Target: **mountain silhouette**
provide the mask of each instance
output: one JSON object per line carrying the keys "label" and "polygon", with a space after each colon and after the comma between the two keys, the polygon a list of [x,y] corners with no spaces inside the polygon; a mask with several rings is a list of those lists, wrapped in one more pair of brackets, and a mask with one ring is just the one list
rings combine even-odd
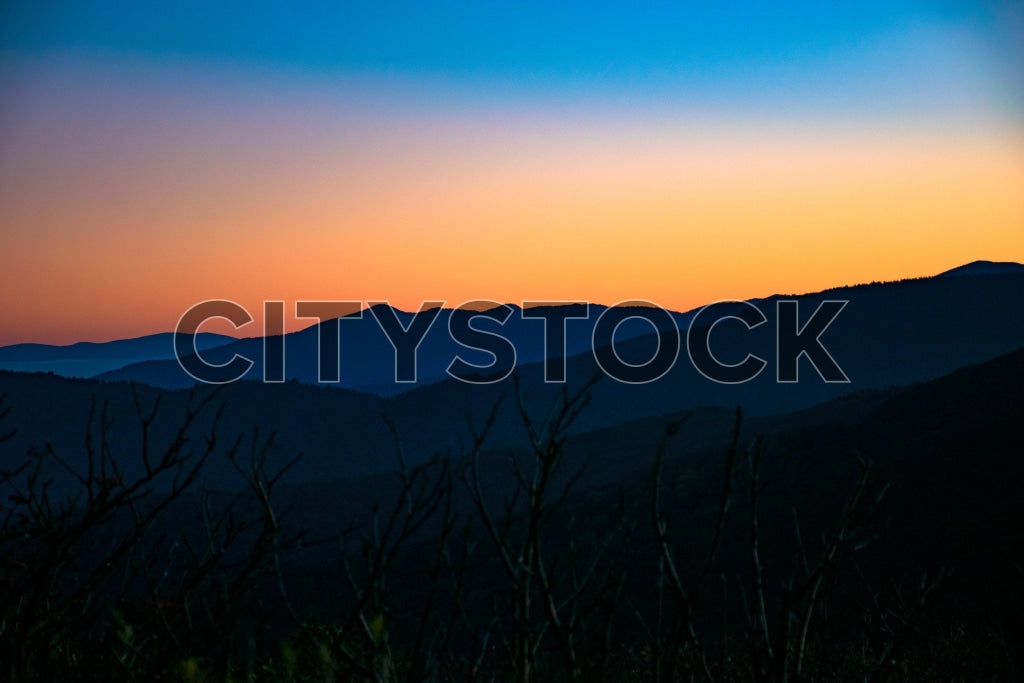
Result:
{"label": "mountain silhouette", "polygon": [[[808,409],[845,396],[887,390],[937,378],[966,366],[984,362],[1024,345],[1024,275],[1000,274],[972,277],[934,278],[844,288],[798,297],[804,321],[822,300],[844,299],[850,303],[820,337],[851,380],[845,384],[824,383],[806,358],[800,360],[800,382],[777,383],[773,356],[777,297],[758,302],[768,323],[748,331],[736,323],[723,323],[712,337],[719,357],[732,362],[751,352],[770,361],[753,381],[730,385],[713,382],[700,375],[682,349],[673,369],[656,382],[632,386],[602,375],[591,350],[565,358],[567,384],[545,382],[544,361],[519,365],[514,376],[492,384],[473,384],[451,379],[423,385],[390,397],[290,381],[281,384],[241,381],[219,386],[200,386],[200,393],[214,392],[225,405],[222,428],[224,434],[275,433],[280,453],[307,453],[294,475],[303,480],[351,479],[392,470],[394,455],[384,416],[393,419],[402,436],[406,459],[412,464],[423,462],[437,453],[463,453],[494,407],[499,406],[487,444],[495,449],[519,444],[524,436],[518,401],[529,415],[541,422],[565,390],[576,391],[596,375],[588,406],[573,427],[575,435],[697,408],[743,408],[752,419]],[[0,375],[0,391],[9,393],[17,450],[50,442],[61,451],[78,451],[93,395],[97,406],[106,402],[117,419],[111,443],[128,449],[138,438],[131,385],[123,381],[72,380],[54,376],[7,373]],[[153,428],[170,434],[184,410],[188,389],[168,390],[136,385],[143,406],[162,396],[161,419]],[[622,341],[615,350],[625,359],[643,360],[657,347],[658,337],[649,334]],[[380,332],[382,364],[392,373],[391,346]],[[254,342],[242,339],[212,352]],[[209,423],[200,420],[196,429],[209,429]],[[303,331],[315,343],[315,330]]]}
{"label": "mountain silhouette", "polygon": [[[357,314],[323,322],[300,331],[284,335],[285,377],[306,383],[331,385],[388,396],[447,379],[448,366],[457,356],[473,366],[488,367],[494,357],[485,351],[461,345],[448,331],[452,325],[464,325],[474,316],[472,327],[505,337],[516,347],[516,365],[540,362],[546,358],[544,313],[553,307],[534,307],[524,314],[518,306],[507,305],[511,312],[503,326],[495,319],[477,315],[475,311],[441,308],[417,349],[416,383],[396,382],[396,351],[377,318],[392,318],[405,329],[414,317],[412,313],[384,305],[378,305]],[[101,379],[138,381],[164,388],[180,388],[193,385],[196,381],[183,371],[176,359],[143,361],[101,374]],[[587,352],[591,348],[594,323],[607,306],[577,304],[558,308],[558,313],[566,316],[564,345],[566,356]],[[263,378],[264,338],[247,338],[214,348],[202,358],[211,365],[225,364],[238,354],[255,362],[242,379],[259,380]],[[319,381],[321,366],[326,368],[332,360],[322,355],[334,349],[321,349],[321,334],[334,335],[337,331],[337,371],[327,376],[338,381]],[[616,330],[616,340],[626,340],[648,334],[653,330],[648,322],[629,319]],[[685,327],[692,313],[670,313],[677,326]]]}
{"label": "mountain silhouette", "polygon": [[[820,338],[850,379],[849,383],[825,383],[807,358],[798,359],[799,382],[778,383],[775,366],[776,304],[781,295],[756,302],[767,322],[749,331],[735,321],[718,324],[710,337],[718,357],[731,364],[752,353],[767,360],[764,370],[752,381],[724,385],[703,377],[690,361],[685,346],[685,328],[695,313],[675,314],[669,324],[684,328],[677,363],[661,379],[645,384],[625,384],[603,374],[590,347],[593,321],[567,320],[565,384],[545,382],[545,364],[564,360],[544,357],[541,320],[511,316],[504,330],[522,350],[514,376],[488,385],[441,378],[454,353],[470,354],[450,339],[445,326],[449,317],[470,314],[442,310],[419,350],[421,381],[389,396],[294,380],[272,385],[250,380],[200,388],[201,393],[215,392],[225,406],[222,429],[225,434],[275,433],[279,452],[308,454],[294,474],[302,480],[351,479],[391,470],[393,453],[384,415],[396,421],[410,463],[424,462],[436,453],[462,453],[496,404],[498,408],[488,443],[493,448],[512,447],[524,438],[518,403],[537,420],[542,420],[565,390],[574,391],[596,376],[587,409],[572,427],[576,435],[699,408],[743,409],[750,418],[775,416],[810,409],[852,410],[855,403],[826,403],[847,396],[862,396],[937,378],[967,366],[987,361],[1024,346],[1024,275],[1010,272],[961,277],[938,277],[840,288],[798,297],[801,321],[806,321],[823,300],[846,300],[846,305]],[[161,416],[153,428],[169,435],[185,409],[189,382],[172,382],[173,390],[146,385],[147,373],[180,377],[184,374],[174,359],[138,364],[101,376],[102,381],[17,373],[0,373],[0,393],[8,392],[12,421],[18,429],[8,453],[51,444],[62,453],[78,451],[93,401],[118,416],[110,444],[130,449],[139,436],[131,385],[119,378],[132,379],[143,406],[161,398]],[[394,385],[394,350],[370,312],[361,319],[341,321],[341,377],[370,388]],[[315,380],[318,329],[314,327],[287,336],[289,374]],[[628,335],[616,336],[615,352],[625,361],[643,363],[659,346],[649,324],[637,321]],[[244,352],[260,358],[262,338],[235,340],[217,347],[212,336],[205,354],[212,358]],[[409,324],[411,313],[393,311],[401,325]],[[490,360],[482,350],[472,359],[482,364]],[[201,419],[196,429],[210,427]]]}
{"label": "mountain silhouette", "polygon": [[[49,372],[70,377],[91,377],[135,363],[150,360],[173,359],[173,333],[160,333],[136,338],[106,342],[81,342],[62,346],[31,343],[23,343],[0,347],[0,369],[27,372]],[[236,341],[234,337],[202,332],[195,335],[196,349],[207,350]]]}
{"label": "mountain silhouette", "polygon": [[978,260],[941,273],[939,277],[974,275],[984,275],[1008,273],[1024,273],[1024,264],[1013,262],[995,262],[983,260]]}
{"label": "mountain silhouette", "polygon": [[[764,385],[751,383],[738,388],[700,386],[699,399],[712,405],[748,404],[757,410],[794,410],[856,389],[903,384],[939,376],[965,364],[980,361],[1011,350],[1022,337],[1022,318],[1014,313],[1024,304],[1024,265],[975,262],[930,278],[838,288],[819,293],[754,300],[769,322],[746,336],[715,333],[721,357],[738,362],[749,353],[773,360],[775,302],[783,298],[799,300],[804,321],[826,298],[851,300],[827,332],[830,346],[854,372],[848,387],[803,381],[788,389],[771,389],[762,401],[751,394],[751,387]],[[506,367],[489,367],[494,357],[480,349],[467,348],[453,339],[448,327],[463,324],[474,312],[442,308],[417,349],[416,382],[396,382],[396,351],[376,318],[390,318],[407,328],[414,314],[380,305],[359,315],[328,321],[284,336],[284,377],[306,383],[319,383],[321,367],[337,369],[327,373],[328,384],[389,397],[450,379],[446,371],[455,357],[480,368],[479,378],[505,374]],[[563,356],[545,347],[543,319],[525,317],[518,307],[513,307],[504,325],[482,315],[474,318],[473,327],[506,337],[516,348],[515,365],[527,375],[535,363],[560,361]],[[577,379],[599,370],[592,361],[594,324],[607,307],[593,305],[562,309],[563,315],[589,315],[586,319],[570,317],[565,320],[564,356]],[[98,375],[101,379],[138,381],[162,388],[183,388],[196,383],[175,360],[146,360]],[[615,352],[642,364],[657,345],[650,322],[629,319],[615,331]],[[244,379],[261,380],[264,364],[264,339],[251,337],[212,348],[202,356],[210,364],[225,364],[236,354],[254,361]],[[654,384],[671,391],[709,384],[686,374],[686,352],[683,348],[672,374]],[[698,310],[671,314],[685,344],[685,333]],[[327,340],[337,339],[338,356],[333,358],[333,347],[319,348],[322,332]],[[648,386],[640,392],[648,403],[658,390]],[[814,372],[803,360],[801,372]],[[531,315],[541,315],[544,309],[531,309]]]}

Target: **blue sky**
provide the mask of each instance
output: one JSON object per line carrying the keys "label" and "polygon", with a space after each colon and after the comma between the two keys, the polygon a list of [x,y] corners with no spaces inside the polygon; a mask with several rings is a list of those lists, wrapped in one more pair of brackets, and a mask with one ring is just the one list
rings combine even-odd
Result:
{"label": "blue sky", "polygon": [[0,7],[0,244],[0,342],[105,340],[172,329],[181,313],[200,299],[231,298],[258,312],[264,299],[386,299],[411,310],[426,299],[560,299],[604,302],[640,297],[682,310],[718,299],[807,291],[848,283],[932,274],[975,259],[1024,260],[1024,13],[1019,2],[754,3],[374,2],[303,3],[31,2],[9,0]]}
{"label": "blue sky", "polygon": [[484,88],[554,90],[565,88],[648,91],[688,89],[696,97],[770,97],[812,100],[816,95],[834,99],[843,87],[854,89],[852,98],[906,96],[906,89],[928,92],[937,105],[945,88],[953,99],[966,90],[983,92],[981,105],[1016,114],[1024,102],[1024,16],[1015,3],[950,2],[784,3],[631,3],[502,3],[470,2],[211,3],[185,1],[173,3],[6,3],[2,13],[4,62],[56,54],[88,55],[102,59],[164,62],[209,67],[295,71],[315,75],[355,74],[384,79],[433,78]]}

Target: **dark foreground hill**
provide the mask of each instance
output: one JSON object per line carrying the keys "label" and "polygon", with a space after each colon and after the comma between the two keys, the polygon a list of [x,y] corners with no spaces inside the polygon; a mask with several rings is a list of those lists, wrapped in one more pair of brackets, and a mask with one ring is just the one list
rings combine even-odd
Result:
{"label": "dark foreground hill", "polygon": [[[945,677],[972,679],[1020,670],[1020,548],[1024,541],[1024,501],[1018,493],[1024,472],[1019,446],[1024,440],[1024,348],[1010,354],[932,381],[903,388],[862,392],[797,413],[744,420],[735,441],[736,413],[728,410],[698,410],[645,419],[567,438],[550,498],[557,499],[564,485],[572,481],[571,493],[545,522],[546,569],[571,584],[571,567],[594,560],[602,572],[619,572],[627,608],[607,615],[626,643],[653,623],[661,599],[674,610],[689,610],[703,647],[733,647],[740,661],[766,629],[778,653],[789,630],[809,621],[808,645],[819,659],[803,673],[812,678],[870,677],[873,670],[900,681]],[[397,478],[380,476],[357,482],[314,482],[280,492],[292,505],[293,522],[302,527],[355,524],[372,502],[396,500]],[[527,447],[483,450],[478,459],[485,505],[498,520],[535,461]],[[479,623],[487,623],[509,577],[482,527],[465,587]],[[420,591],[436,536],[414,542],[392,576],[393,597],[400,605]],[[296,570],[311,586],[330,585],[336,564],[313,551]],[[671,596],[672,581],[662,574],[668,557],[669,547],[683,586],[692,592],[693,606],[657,595],[659,580]],[[471,485],[456,488],[455,508],[471,520],[478,512]],[[325,611],[322,592],[305,595],[319,619],[350,606],[344,598]],[[653,481],[660,491],[660,513],[667,530],[661,542],[652,518]],[[717,663],[711,678],[750,675]],[[517,506],[511,529],[530,518],[526,508]],[[658,449],[665,449],[662,474],[652,480]],[[722,508],[725,472],[731,472],[727,507]],[[807,597],[812,585],[829,598]]]}
{"label": "dark foreground hill", "polygon": [[[35,375],[0,374],[8,412],[0,428],[3,469],[48,461],[45,440],[81,475],[90,396],[97,396],[91,447],[126,465],[119,474],[94,468],[77,481],[58,463],[32,485],[24,470],[3,485],[4,534],[0,539],[7,623],[19,625],[5,641],[5,658],[25,669],[66,679],[69,670],[150,678],[184,666],[213,676],[252,667],[253,676],[272,680],[290,677],[465,678],[531,667],[539,679],[636,680],[723,679],[1013,679],[1021,675],[1020,552],[1024,531],[1020,445],[1024,440],[1024,348],[929,382],[856,392],[795,413],[740,417],[730,408],[679,409],[588,429],[583,419],[594,406],[580,403],[579,419],[559,421],[559,401],[524,405],[531,430],[516,410],[477,444],[471,434],[486,429],[483,417],[458,430],[428,406],[393,439],[381,415],[397,404],[363,394],[299,385],[232,384],[211,395],[226,403],[208,465],[194,486],[177,493],[154,523],[135,536],[138,516],[159,508],[166,481],[137,489],[132,507],[107,506],[144,474],[132,387]],[[188,393],[135,388],[144,422],[159,396],[162,426],[148,433],[153,463],[173,439]],[[278,481],[273,475],[295,452],[278,446],[263,463],[261,445],[274,424],[329,425],[307,438],[307,457]],[[179,452],[203,452],[215,410],[212,402]],[[41,516],[40,486],[55,502],[77,486],[77,505]],[[414,450],[418,429],[445,457],[428,463],[429,452]],[[69,426],[59,434],[43,409],[48,397]],[[99,420],[106,401],[109,439],[105,445]],[[358,469],[367,452],[379,458],[370,469]]]}

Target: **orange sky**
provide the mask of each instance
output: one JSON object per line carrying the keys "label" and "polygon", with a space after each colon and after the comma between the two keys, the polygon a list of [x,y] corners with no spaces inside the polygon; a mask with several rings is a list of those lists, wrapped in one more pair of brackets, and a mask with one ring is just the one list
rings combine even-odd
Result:
{"label": "orange sky", "polygon": [[380,300],[415,310],[424,299],[521,301],[532,299],[584,300],[605,303],[640,297],[682,311],[717,299],[812,291],[836,285],[932,274],[975,259],[1024,261],[1024,133],[1007,121],[972,127],[941,123],[916,127],[871,119],[793,121],[672,108],[588,107],[586,103],[505,102],[494,106],[461,107],[450,101],[407,112],[401,106],[353,105],[343,97],[298,89],[279,99],[256,89],[222,94],[216,86],[178,91],[132,83],[86,84],[70,79],[28,90],[18,115],[2,120],[5,149],[0,155],[0,343],[97,341],[171,330],[182,313],[197,301],[214,298],[239,301],[258,319],[239,334],[259,335],[261,301],[309,299]]}

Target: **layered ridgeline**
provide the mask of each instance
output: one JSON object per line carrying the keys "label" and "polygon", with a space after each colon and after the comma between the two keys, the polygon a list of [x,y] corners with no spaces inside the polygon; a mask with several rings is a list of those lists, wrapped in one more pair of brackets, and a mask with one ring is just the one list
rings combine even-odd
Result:
{"label": "layered ridgeline", "polygon": [[[884,512],[889,526],[862,568],[883,574],[956,568],[955,590],[945,592],[967,604],[985,605],[1017,581],[1012,561],[1024,518],[1016,486],[1024,472],[1015,448],[1024,436],[1020,402],[1024,394],[1024,348],[930,381],[897,388],[857,392],[802,411],[743,419],[740,444],[764,436],[765,520],[779,531],[768,556],[789,563],[790,509],[800,509],[808,533],[834,517],[851,490],[859,458],[868,462],[876,480],[892,486]],[[16,432],[0,444],[0,463],[8,470],[50,448],[71,468],[86,472],[85,435],[89,432],[93,446],[117,453],[126,482],[141,473],[141,431],[135,405],[145,414],[160,402],[149,432],[149,449],[156,455],[173,442],[187,409],[212,393],[216,396],[185,433],[184,452],[204,450],[218,405],[223,403],[215,445],[201,476],[202,485],[217,490],[240,488],[244,480],[224,454],[238,443],[243,453],[274,435],[266,466],[272,472],[301,452],[304,456],[284,477],[278,502],[289,511],[289,523],[330,534],[361,518],[399,485],[395,441],[383,417],[394,419],[408,464],[422,463],[437,452],[461,462],[472,450],[471,430],[482,428],[486,409],[474,413],[471,405],[459,405],[444,420],[428,408],[439,400],[429,387],[395,399],[299,384],[238,383],[191,392],[34,374],[0,372],[0,389],[8,412],[0,424],[0,433]],[[644,520],[653,455],[664,442],[666,425],[687,417],[683,427],[668,443],[667,500],[684,538],[704,539],[737,413],[729,408],[685,409],[596,427],[588,418],[589,406],[565,444],[565,472],[588,463],[575,487],[581,520],[620,506],[624,490]],[[529,457],[528,441],[520,416],[513,411],[499,416],[481,454],[487,491],[507,492],[515,483],[513,463]],[[739,512],[723,552],[726,563],[744,561],[745,517]],[[81,490],[65,468],[52,462],[47,484],[51,497]]]}
{"label": "layered ridgeline", "polygon": [[[672,372],[656,385],[673,393],[685,385],[699,403],[743,403],[758,411],[797,408],[854,389],[924,380],[1013,349],[1024,336],[1024,322],[1016,313],[1024,302],[1024,266],[1012,263],[975,262],[931,278],[842,288],[798,296],[776,296],[752,302],[764,313],[765,322],[747,335],[741,323],[724,321],[708,344],[721,363],[738,363],[751,353],[768,362],[758,381],[737,389],[711,386],[689,364],[685,335],[697,311],[656,316],[652,322],[630,318],[614,330],[615,351],[623,360],[642,364],[653,357],[659,342],[672,340],[653,333],[652,323],[664,331],[673,325],[680,330],[679,355]],[[595,325],[607,311],[606,307],[576,305],[549,312],[564,317],[564,347],[545,323],[543,309],[495,311],[508,317],[503,323],[475,312],[440,309],[415,351],[415,382],[396,382],[396,350],[378,320],[408,329],[414,315],[380,305],[355,317],[329,321],[285,336],[278,347],[257,336],[218,346],[202,354],[205,363],[224,364],[237,355],[253,361],[242,379],[261,380],[265,365],[264,348],[283,348],[283,377],[301,382],[331,385],[388,396],[449,379],[448,368],[456,358],[480,369],[482,377],[502,375],[513,362],[525,376],[546,359],[559,367],[563,347],[570,379],[584,376],[599,369],[594,359]],[[803,360],[801,381],[787,391],[758,400],[766,383],[774,383],[777,300],[794,299],[799,302],[799,323],[805,324],[823,300],[844,300],[849,302],[822,336],[822,342],[851,381],[848,387],[833,387],[806,380],[817,375]],[[196,382],[175,359],[138,362],[98,375],[101,379],[137,381],[164,388],[181,388]],[[464,331],[471,327],[505,337],[515,349],[515,356],[496,359],[484,349],[463,346],[452,329]],[[644,310],[627,309],[611,311],[616,321]],[[610,334],[596,334],[598,347],[610,342]],[[647,402],[659,389],[642,391]],[[738,309],[715,309],[720,314]],[[555,318],[549,328],[562,325]]]}
{"label": "layered ridgeline", "polygon": [[[678,366],[691,365],[685,335],[697,311],[651,316],[636,308],[575,305],[524,311],[515,306],[492,310],[487,315],[443,309],[426,313],[412,328],[414,341],[429,322],[415,353],[415,370],[396,368],[396,351],[382,324],[390,324],[396,338],[413,323],[414,314],[379,305],[359,315],[328,321],[268,342],[261,337],[238,339],[199,332],[194,341],[204,363],[221,365],[238,356],[253,362],[243,380],[263,380],[266,363],[278,367],[283,378],[389,396],[450,379],[448,371],[453,361],[478,380],[499,377],[513,364],[528,376],[532,365],[548,360],[548,378],[559,376],[565,355],[570,377],[599,370],[593,356],[611,357],[607,348],[614,327],[615,352],[624,360],[642,364],[652,358],[659,343],[651,324],[663,332],[679,328],[679,354],[672,373],[657,385],[676,391],[680,380],[701,377]],[[761,382],[778,375],[775,363],[776,308],[778,299],[796,299],[799,303],[799,324],[806,324],[821,301],[828,299],[849,301],[823,335],[822,344],[849,378],[853,389],[927,379],[1014,348],[1020,336],[1020,316],[1016,316],[1024,289],[1024,265],[978,261],[927,279],[850,287],[799,296],[777,296],[752,302],[764,312],[765,322],[748,335],[739,322],[724,321],[707,344],[718,361],[731,365],[752,354],[769,362],[760,375]],[[21,344],[0,348],[0,369],[140,382],[163,388],[183,388],[196,383],[174,356],[173,334],[161,334],[137,339],[59,346]],[[810,387],[817,373],[803,360],[799,387],[785,397],[769,396],[765,402],[768,409],[801,407],[844,391],[842,387]],[[700,403],[747,403],[756,392],[701,386],[686,383]],[[495,340],[471,331],[470,327],[506,338],[516,353],[496,359],[486,351],[459,342],[494,347]],[[211,368],[204,378],[221,379],[238,376]],[[617,327],[615,323],[633,314],[646,315],[652,320],[628,319]],[[739,311],[726,306],[713,309],[715,316]],[[604,327],[595,337],[595,323],[604,317]],[[674,344],[673,339],[662,334],[660,341]],[[697,323],[713,322],[706,313]],[[500,313],[506,318],[503,324],[493,318]]]}
{"label": "layered ridgeline", "polygon": [[[971,276],[945,276],[894,283],[863,285],[796,297],[776,297],[757,302],[766,322],[750,330],[737,320],[721,321],[708,340],[721,363],[739,363],[750,353],[766,360],[763,370],[750,381],[728,385],[708,379],[696,368],[687,353],[684,330],[675,364],[660,380],[644,384],[627,384],[605,374],[590,349],[565,358],[566,383],[545,381],[545,374],[562,359],[520,364],[512,376],[487,385],[450,379],[427,384],[391,397],[321,385],[244,381],[200,387],[202,395],[214,391],[225,407],[219,432],[229,438],[254,431],[275,435],[277,453],[307,455],[293,473],[299,480],[350,479],[393,469],[394,442],[384,418],[394,421],[410,463],[422,462],[436,453],[457,455],[469,449],[473,431],[481,429],[497,405],[487,446],[499,448],[521,444],[524,434],[519,404],[537,420],[543,420],[566,389],[572,393],[595,377],[588,406],[571,428],[578,434],[700,407],[742,408],[749,417],[776,415],[808,408],[839,397],[933,379],[969,365],[981,363],[1024,346],[1024,273],[986,272]],[[161,399],[159,414],[152,426],[154,442],[170,438],[185,411],[188,389],[168,390],[113,381],[73,381],[52,375],[3,374],[0,391],[8,393],[9,423],[18,429],[5,452],[22,454],[25,448],[50,443],[61,452],[79,452],[93,403],[96,407],[92,428],[98,429],[100,409],[105,403],[113,424],[106,435],[112,446],[131,450],[140,437],[133,393],[143,407]],[[797,299],[801,322],[806,322],[823,300],[849,301],[819,338],[850,381],[827,384],[806,357],[798,358],[799,382],[778,382],[776,366],[776,299]],[[625,361],[641,364],[657,351],[660,337],[650,334],[616,342],[615,352]],[[375,372],[394,374],[393,348],[381,332],[374,356],[361,360]],[[448,334],[420,345],[421,376],[431,362],[448,364],[450,356],[434,353]],[[305,343],[316,345],[316,329],[288,336],[289,364]],[[121,370],[116,376],[144,381],[154,362]],[[198,416],[192,438],[200,444],[212,420],[212,410]],[[236,342],[217,349],[256,354],[263,344],[257,339],[251,349]],[[360,366],[343,347],[341,372]],[[572,343],[580,343],[588,334],[568,334]],[[168,370],[180,369],[174,360],[162,364]],[[520,330],[539,320],[519,320]],[[660,341],[667,344],[672,335],[663,332]],[[533,339],[542,348],[540,333]],[[229,464],[221,463],[227,477]]]}
{"label": "layered ridgeline", "polygon": [[[751,594],[751,491],[759,491],[759,555],[753,556],[757,573],[764,567],[764,600],[774,632],[798,613],[784,602],[809,555],[812,565],[844,516],[862,461],[870,476],[865,506],[835,562],[828,558],[828,600],[813,616],[811,662],[861,653],[845,667],[869,670],[877,664],[872,653],[900,647],[890,662],[927,678],[992,671],[1019,673],[1020,612],[1018,547],[1024,518],[1020,496],[1024,338],[1016,350],[922,383],[855,391],[856,366],[847,366],[851,384],[826,385],[803,366],[801,380],[852,392],[792,413],[744,416],[731,501],[723,520],[712,576],[730,581],[721,598],[710,588],[695,617],[702,637],[727,621],[738,643],[749,643],[744,595]],[[209,447],[210,455],[194,487],[176,497],[163,519],[135,549],[158,550],[147,557],[180,559],[177,538],[200,532],[210,501],[236,500],[225,492],[245,487],[248,457],[274,435],[265,470],[270,477],[299,453],[305,455],[278,483],[273,496],[285,535],[312,530],[314,540],[349,531],[359,553],[379,512],[392,509],[405,479],[395,475],[397,445],[385,419],[392,420],[408,465],[422,463],[438,452],[452,459],[424,466],[420,473],[453,471],[450,501],[459,519],[475,519],[466,484],[474,438],[499,400],[501,406],[477,459],[483,472],[476,484],[496,510],[508,503],[532,457],[513,381],[481,386],[448,380],[388,398],[331,387],[250,382],[172,390],[131,383],[61,378],[52,374],[0,372],[0,469],[14,473],[4,482],[3,500],[12,530],[24,518],[25,492],[34,486],[50,500],[102,501],[138,480],[148,451],[151,464],[170,451],[186,465]],[[572,492],[544,528],[551,570],[570,571],[577,549],[592,554],[605,538],[610,541],[596,576],[625,577],[615,597],[641,613],[653,615],[660,542],[651,523],[652,464],[657,451],[665,452],[661,504],[687,582],[698,570],[689,558],[702,557],[715,523],[737,411],[729,407],[693,408],[695,390],[660,391],[661,382],[637,387],[601,379],[564,444],[552,499],[568,480]],[[294,609],[318,623],[345,615],[354,599],[339,588],[338,544],[305,543],[290,552],[281,575],[264,577],[286,586]],[[386,592],[389,633],[401,653],[420,610],[447,505],[439,506],[418,535],[400,546]],[[490,609],[506,597],[508,581],[486,537],[458,536],[452,543],[473,553],[463,585],[468,619],[491,629]],[[543,367],[524,367],[518,393],[525,413],[541,420],[558,408],[561,385],[543,384]],[[9,536],[3,553],[6,576],[33,576],[23,536]],[[141,500],[160,500],[161,487],[184,476],[175,468],[140,491]],[[625,647],[644,638],[630,613],[615,622]],[[140,604],[152,610],[174,610],[181,599],[146,593]],[[119,520],[98,524],[93,551],[109,547]],[[87,468],[89,449],[119,462],[118,471]],[[570,358],[570,392],[592,367]],[[269,652],[289,632],[279,623],[261,648]],[[750,481],[749,453],[759,453],[761,487]],[[969,343],[954,315],[947,344]],[[921,301],[915,283],[903,283],[908,299]],[[839,362],[855,340],[836,347],[829,345]],[[926,366],[895,362],[890,377],[906,366],[916,373]],[[249,554],[240,543],[222,566]],[[182,433],[188,412],[208,399]],[[919,352],[937,355],[941,342]],[[240,452],[237,470],[226,454]],[[640,394],[616,393],[623,386]]]}
{"label": "layered ridgeline", "polygon": [[[734,304],[710,310],[690,326],[696,313],[653,315],[660,331],[653,334],[652,322],[632,318],[616,330],[614,348],[592,348],[595,324],[606,309],[593,306],[588,318],[566,318],[566,358],[545,356],[544,321],[512,312],[503,326],[484,316],[473,318],[472,325],[503,334],[515,348],[520,391],[529,407],[547,405],[562,385],[549,381],[563,373],[570,388],[597,377],[584,427],[600,426],[696,406],[740,406],[752,414],[770,414],[800,409],[858,390],[904,385],[937,377],[969,364],[981,362],[1020,347],[1024,339],[1024,266],[986,263],[968,265],[937,277],[848,287],[797,296],[780,295],[753,302],[763,318],[749,331],[744,322],[727,318],[709,328],[716,316],[741,313],[743,306]],[[417,384],[395,383],[395,350],[373,315],[365,312],[362,319],[324,322],[339,331],[339,383],[329,384],[394,398],[390,405],[398,414],[419,413],[441,424],[479,414],[503,395],[510,395],[511,378],[484,385],[507,374],[486,351],[462,347],[449,332],[452,317],[468,318],[473,312],[441,311],[417,350]],[[815,311],[825,301],[847,302],[820,334],[821,347],[829,353],[849,382],[825,382],[808,356],[778,360],[779,301],[795,301],[796,318],[782,321],[791,332],[802,325],[813,332]],[[287,336],[284,341],[286,377],[316,384],[320,367],[318,326]],[[131,380],[169,388],[188,386],[194,382],[173,359],[133,365],[100,377],[109,380]],[[754,379],[729,384],[707,378],[707,361],[690,357],[703,346],[719,364],[734,365],[753,355],[762,367]],[[204,355],[210,362],[223,363],[238,353],[254,361],[247,377],[258,381],[262,367],[263,339],[255,338],[221,346]],[[455,358],[483,368],[469,382],[451,379],[445,372]],[[655,381],[632,384],[618,379],[637,379],[626,364],[641,365],[639,379],[646,380],[662,365],[647,362],[668,360],[672,368]],[[619,318],[631,314],[652,315],[651,309],[613,311]],[[395,312],[403,325],[408,325],[412,314]],[[587,310],[578,306],[572,314],[583,315]]]}
{"label": "layered ridgeline", "polygon": [[[202,354],[202,362],[212,366],[226,364],[237,355],[253,362],[240,379],[258,381],[265,379],[265,353],[268,348],[284,349],[283,378],[304,383],[330,385],[388,396],[449,379],[448,366],[458,357],[487,374],[543,361],[548,355],[563,357],[591,352],[595,323],[609,308],[601,305],[573,304],[555,307],[540,306],[524,311],[514,304],[485,311],[443,308],[427,310],[417,315],[379,303],[359,313],[320,323],[266,343],[263,337],[246,338]],[[138,381],[164,388],[191,386],[196,381],[177,360],[136,363],[101,375],[101,379]],[[495,356],[482,349],[460,344],[459,338],[473,343],[474,330],[504,337],[515,349],[515,356],[495,360]],[[400,375],[396,367],[396,349],[384,326],[399,340],[406,329],[416,347],[413,374]],[[616,331],[616,340],[626,340],[648,335],[653,331],[650,323],[629,318]],[[668,312],[661,326],[685,329],[694,313]],[[202,367],[204,380],[222,381],[240,376],[230,370]],[[545,315],[565,318],[564,333],[562,340],[546,331]],[[640,309],[624,306],[612,312],[620,318]]]}
{"label": "layered ridgeline", "polygon": [[[0,370],[27,372],[49,372],[68,377],[92,377],[133,364],[146,361],[174,359],[173,335],[168,332],[129,339],[106,342],[80,342],[68,345],[51,345],[35,343],[23,343],[0,347]],[[236,341],[235,337],[201,332],[195,335],[195,347],[201,352]]]}

